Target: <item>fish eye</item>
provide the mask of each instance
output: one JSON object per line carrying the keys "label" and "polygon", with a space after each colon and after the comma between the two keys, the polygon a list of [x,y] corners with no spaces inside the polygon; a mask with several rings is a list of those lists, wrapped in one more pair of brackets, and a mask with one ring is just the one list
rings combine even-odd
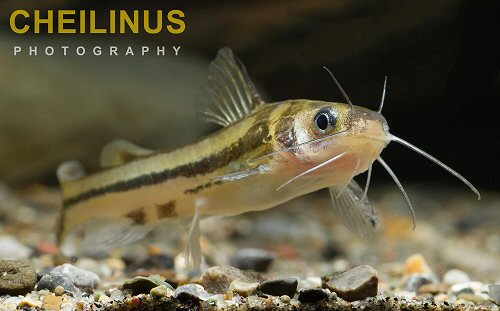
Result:
{"label": "fish eye", "polygon": [[328,109],[324,108],[326,109],[321,109],[316,115],[314,118],[314,123],[316,127],[319,131],[323,133],[327,131],[329,129],[333,127],[335,127],[336,121],[336,117],[332,110]]}

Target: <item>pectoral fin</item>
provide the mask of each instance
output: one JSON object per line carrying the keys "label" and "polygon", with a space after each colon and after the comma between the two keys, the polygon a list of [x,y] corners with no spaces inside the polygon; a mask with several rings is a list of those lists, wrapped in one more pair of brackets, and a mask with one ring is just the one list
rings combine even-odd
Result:
{"label": "pectoral fin", "polygon": [[114,140],[103,147],[100,158],[100,163],[103,168],[110,167],[121,165],[127,163],[136,159],[142,157],[152,154],[153,152],[152,150],[146,149],[124,140]]}
{"label": "pectoral fin", "polygon": [[366,196],[363,198],[364,190],[353,180],[350,181],[346,188],[343,186],[330,187],[329,190],[333,208],[336,215],[349,230],[364,237],[367,237],[373,234],[375,228],[378,223],[378,219],[376,214]]}

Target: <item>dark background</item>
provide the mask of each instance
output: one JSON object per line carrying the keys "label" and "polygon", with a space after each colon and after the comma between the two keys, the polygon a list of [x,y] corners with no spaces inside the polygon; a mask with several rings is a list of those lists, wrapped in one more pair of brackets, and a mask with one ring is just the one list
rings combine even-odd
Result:
{"label": "dark background", "polygon": [[[0,13],[4,25],[3,33],[10,38],[20,38],[9,33],[8,18],[14,9],[26,8],[49,9],[66,8],[108,10],[114,8],[182,9],[186,14],[186,32],[175,37],[167,32],[159,35],[125,35],[127,42],[132,45],[149,44],[182,45],[182,51],[208,62],[220,47],[229,45],[244,62],[250,74],[269,101],[297,98],[343,101],[340,93],[321,66],[327,66],[335,73],[354,104],[374,109],[378,109],[384,76],[389,76],[384,113],[394,134],[411,142],[432,154],[461,173],[481,189],[498,190],[500,185],[500,143],[498,125],[500,114],[500,2],[495,0],[483,1],[442,0],[438,1],[326,1],[212,1],[199,2],[189,1],[144,1],[137,5],[135,1],[78,1],[62,5],[58,1],[24,4],[18,1],[0,1]],[[412,152],[391,144],[382,154],[403,182],[416,181],[430,183],[444,183],[459,187],[458,181],[431,163]],[[0,172],[0,178],[17,186],[37,182],[53,184],[55,167],[66,158],[55,157],[34,174],[10,178],[5,165]],[[100,143],[113,138],[115,133],[103,134],[94,139]],[[377,169],[375,181],[386,180],[385,173]],[[95,158],[81,158],[88,166],[95,167]],[[165,116],[163,129],[168,128],[168,119],[176,116]],[[17,163],[16,171],[24,169],[22,163]],[[94,40],[88,35],[77,40]],[[71,41],[79,36],[65,36]],[[182,122],[195,123],[191,118]],[[147,122],[138,116],[137,122]],[[106,40],[119,37],[110,35]],[[53,146],[54,153],[59,146]],[[86,61],[92,62],[91,55]],[[125,126],[118,123],[115,127]],[[92,145],[88,149],[97,149]]]}

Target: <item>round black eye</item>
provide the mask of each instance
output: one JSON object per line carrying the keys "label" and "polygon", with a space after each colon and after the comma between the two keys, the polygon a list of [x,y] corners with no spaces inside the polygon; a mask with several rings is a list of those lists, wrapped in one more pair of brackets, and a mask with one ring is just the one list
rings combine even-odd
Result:
{"label": "round black eye", "polygon": [[329,109],[321,109],[316,115],[314,120],[315,124],[316,127],[322,132],[324,132],[330,128],[335,126],[336,120],[336,118],[333,112]]}
{"label": "round black eye", "polygon": [[323,131],[327,129],[329,123],[328,116],[327,114],[323,113],[319,115],[318,115],[316,119],[316,125],[319,129]]}

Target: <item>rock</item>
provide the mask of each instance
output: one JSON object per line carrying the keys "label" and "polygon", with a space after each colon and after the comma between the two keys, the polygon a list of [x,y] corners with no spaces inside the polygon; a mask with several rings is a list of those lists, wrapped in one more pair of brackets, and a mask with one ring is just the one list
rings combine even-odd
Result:
{"label": "rock", "polygon": [[323,289],[319,288],[308,288],[310,289],[305,289],[300,291],[299,293],[298,300],[302,303],[307,303],[319,301],[327,298],[331,295],[329,292]]}
{"label": "rock", "polygon": [[378,275],[376,270],[371,267],[366,265],[361,265],[336,276],[327,282],[326,286],[344,300],[350,301],[361,300],[367,297],[371,297],[376,296],[378,284]]}
{"label": "rock", "polygon": [[230,266],[215,266],[206,270],[201,277],[199,283],[201,285],[209,292],[215,294],[225,294],[229,289],[231,283],[235,280],[237,280],[248,283],[261,282],[263,281],[263,277],[259,273],[255,272],[246,272]]}
{"label": "rock", "polygon": [[298,290],[313,288],[321,288],[322,286],[322,279],[319,277],[307,277],[306,279],[300,280],[299,279]]}
{"label": "rock", "polygon": [[29,308],[40,308],[42,305],[42,303],[38,301],[36,301],[26,298],[25,298],[21,300],[17,306],[17,309],[22,308],[20,309]]}
{"label": "rock", "polygon": [[164,285],[159,285],[161,286],[154,287],[154,288],[150,290],[150,294],[154,297],[158,298],[169,297],[173,295],[174,294],[173,290],[168,287]]}
{"label": "rock", "polygon": [[25,259],[29,258],[33,251],[32,249],[19,242],[15,237],[8,235],[0,236],[0,258],[6,260],[18,260]]}
{"label": "rock", "polygon": [[35,269],[32,263],[29,261],[21,260],[23,261],[0,260],[0,295],[23,295],[33,290],[37,281],[37,277]]}
{"label": "rock", "polygon": [[435,295],[441,293],[446,293],[449,287],[445,284],[437,283],[428,283],[430,284],[425,284],[419,287],[418,290],[418,294],[430,294]]}
{"label": "rock", "polygon": [[404,282],[406,290],[412,292],[418,292],[419,288],[424,285],[427,284],[435,284],[440,283],[438,279],[435,275],[431,274],[426,274],[414,273],[413,275],[407,276]]}
{"label": "rock", "polygon": [[405,269],[404,274],[408,276],[409,275],[411,275],[415,273],[424,274],[433,274],[432,270],[431,269],[427,263],[425,259],[421,254],[417,253],[418,254],[414,254],[407,258],[405,262]]}
{"label": "rock", "polygon": [[56,287],[53,292],[54,292],[54,293],[56,296],[60,296],[64,294],[65,291],[64,287],[63,287],[59,285],[60,286],[56,286]]}
{"label": "rock", "polygon": [[61,266],[58,266],[49,273],[53,275],[58,274],[63,275],[70,279],[73,284],[77,287],[82,289],[85,288],[96,288],[100,282],[99,276],[93,272],[87,271],[82,269],[66,263]]}
{"label": "rock", "polygon": [[271,264],[275,257],[274,253],[262,249],[248,248],[239,250],[230,260],[231,265],[239,269],[246,270],[253,270],[259,272],[266,272]]}
{"label": "rock", "polygon": [[51,311],[59,311],[62,303],[63,302],[61,297],[50,294],[49,294],[45,296],[43,300],[42,307],[44,310]]}
{"label": "rock", "polygon": [[164,278],[157,275],[151,275],[153,276],[145,277],[141,276],[137,276],[124,282],[121,289],[127,289],[132,290],[133,295],[144,294],[150,293],[151,290],[156,287],[161,285],[165,286],[170,289],[173,290],[172,286],[166,282]]}
{"label": "rock", "polygon": [[201,285],[197,284],[189,284],[178,287],[175,291],[174,296],[174,297],[183,302],[190,300],[191,301],[204,301],[211,297],[212,295],[207,292]]}
{"label": "rock", "polygon": [[57,287],[62,287],[67,292],[75,293],[79,291],[73,284],[69,278],[61,274],[47,274],[42,277],[37,284],[36,287],[37,290],[46,289],[54,293]]}
{"label": "rock", "polygon": [[479,294],[483,292],[487,292],[487,288],[483,283],[479,282],[466,282],[468,283],[453,284],[449,289],[447,294],[459,297],[458,296],[463,293],[475,294]]}
{"label": "rock", "polygon": [[244,297],[247,297],[252,295],[255,294],[259,286],[258,282],[251,283],[243,282],[238,280],[234,280],[230,285],[228,289]]}
{"label": "rock", "polygon": [[500,305],[500,284],[495,284],[493,285],[489,285],[488,287],[489,291],[489,295],[492,301],[498,305]]}
{"label": "rock", "polygon": [[470,282],[470,279],[468,275],[464,272],[460,270],[456,269],[450,269],[444,274],[443,279],[443,283],[450,285],[452,285],[462,283]]}
{"label": "rock", "polygon": [[284,303],[290,303],[291,299],[290,296],[286,295],[282,295],[281,297],[280,295],[280,301]]}
{"label": "rock", "polygon": [[469,293],[460,293],[457,298],[472,302],[476,304],[478,304],[488,300],[488,297],[485,297]]}
{"label": "rock", "polygon": [[277,296],[286,295],[290,297],[293,297],[296,291],[298,284],[298,280],[295,278],[285,278],[281,279],[268,280],[263,282],[259,285],[259,290],[266,294]]}

